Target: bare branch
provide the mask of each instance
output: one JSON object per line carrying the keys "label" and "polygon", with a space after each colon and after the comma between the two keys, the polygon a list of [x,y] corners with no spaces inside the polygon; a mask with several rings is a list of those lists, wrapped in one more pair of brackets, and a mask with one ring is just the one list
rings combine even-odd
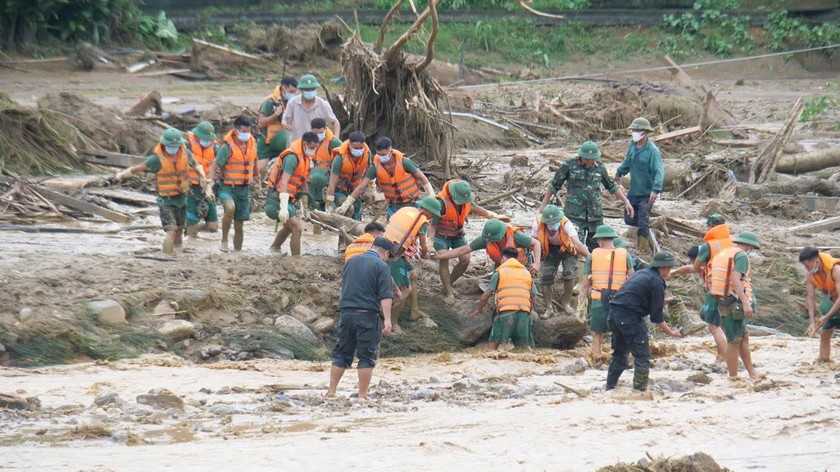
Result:
{"label": "bare branch", "polygon": [[428,39],[427,46],[427,53],[424,60],[416,65],[414,69],[415,73],[417,74],[421,72],[430,65],[434,57],[435,44],[439,29],[439,23],[436,5],[436,1],[432,0],[429,4],[429,8],[432,19],[432,31]]}
{"label": "bare branch", "polygon": [[[386,65],[392,63],[394,59],[401,49],[421,28],[426,19],[431,15],[431,10],[427,7],[410,28],[387,49],[383,55],[383,61]],[[432,0],[436,5],[441,0]]]}
{"label": "bare branch", "polygon": [[565,19],[565,17],[561,15],[555,15],[544,13],[530,7],[527,3],[531,3],[531,0],[516,0],[520,5],[529,12],[535,15],[548,18]]}
{"label": "bare branch", "polygon": [[374,51],[378,54],[380,53],[383,45],[387,28],[396,13],[402,5],[404,0],[398,0],[392,7],[389,11],[386,16],[383,20],[377,40],[374,46]]}

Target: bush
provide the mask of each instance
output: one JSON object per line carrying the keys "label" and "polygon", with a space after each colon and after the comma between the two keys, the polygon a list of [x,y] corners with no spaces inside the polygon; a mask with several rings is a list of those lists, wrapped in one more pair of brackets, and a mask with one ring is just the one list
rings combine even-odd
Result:
{"label": "bush", "polygon": [[701,49],[719,56],[727,56],[740,50],[749,50],[755,45],[749,33],[749,16],[738,16],[732,15],[726,12],[736,10],[739,6],[739,2],[735,0],[698,0],[693,5],[694,13],[687,12],[678,17],[673,15],[665,15],[662,21],[661,28],[672,35],[660,41],[660,47],[679,56],[689,54],[698,45]]}
{"label": "bush", "polygon": [[[769,15],[768,22],[764,27],[765,39],[769,48],[775,50],[783,50],[793,47],[822,47],[840,43],[840,28],[834,23],[827,23],[815,26],[809,26],[797,18],[790,17],[787,11],[782,10]],[[831,49],[825,52],[831,56],[835,50]]]}

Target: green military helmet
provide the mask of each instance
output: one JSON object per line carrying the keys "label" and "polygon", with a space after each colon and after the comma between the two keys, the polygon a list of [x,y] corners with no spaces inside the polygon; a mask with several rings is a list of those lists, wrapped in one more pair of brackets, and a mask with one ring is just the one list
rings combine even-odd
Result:
{"label": "green military helmet", "polygon": [[602,154],[598,146],[595,142],[591,141],[587,141],[582,144],[577,153],[578,157],[587,160],[599,160]]}
{"label": "green military helmet", "polygon": [[449,185],[449,191],[455,204],[462,205],[473,201],[473,195],[470,183],[459,180]]}
{"label": "green military helmet", "polygon": [[607,225],[599,225],[596,230],[596,233],[591,237],[595,240],[600,239],[614,239],[619,238],[615,230],[611,226]]}
{"label": "green military helmet", "polygon": [[184,145],[186,142],[182,136],[180,131],[176,129],[167,129],[162,135],[159,142],[165,146],[177,146]]}
{"label": "green military helmet", "polygon": [[487,242],[496,242],[501,241],[504,237],[508,226],[502,221],[495,219],[491,219],[486,222],[482,231],[482,235]]}
{"label": "green military helmet", "polygon": [[630,130],[641,130],[654,131],[648,119],[643,117],[639,117],[634,119],[629,127]]}
{"label": "green military helmet", "polygon": [[627,242],[620,238],[614,238],[613,243],[614,247],[619,248],[627,248],[628,246]]}
{"label": "green military helmet", "polygon": [[441,205],[437,198],[433,197],[426,197],[417,202],[417,207],[424,209],[430,212],[435,216],[441,217]]}
{"label": "green military helmet", "polygon": [[547,205],[543,211],[541,215],[541,222],[544,224],[553,224],[558,223],[563,220],[564,215],[563,211],[555,205]]}
{"label": "green military helmet", "polygon": [[668,267],[673,267],[677,264],[674,255],[668,252],[657,252],[654,256],[649,266],[653,268]]}
{"label": "green military helmet", "polygon": [[213,141],[217,139],[213,124],[212,123],[205,121],[199,123],[191,130],[193,134],[201,140],[206,141]]}
{"label": "green military helmet", "polygon": [[300,79],[298,85],[298,89],[315,89],[321,86],[320,85],[314,75],[310,74],[304,74]]}
{"label": "green military helmet", "polygon": [[725,224],[725,217],[718,213],[713,213],[708,215],[706,223],[707,227],[714,227],[720,225]]}
{"label": "green military helmet", "polygon": [[760,249],[760,243],[759,239],[757,235],[751,232],[741,232],[734,238],[732,242],[745,244],[752,246],[756,249]]}

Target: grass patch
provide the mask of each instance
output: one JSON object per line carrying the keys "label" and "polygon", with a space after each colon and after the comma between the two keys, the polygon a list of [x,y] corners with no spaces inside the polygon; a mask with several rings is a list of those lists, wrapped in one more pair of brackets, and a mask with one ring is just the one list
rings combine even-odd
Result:
{"label": "grass patch", "polygon": [[288,337],[280,334],[270,329],[260,328],[251,328],[239,331],[223,333],[224,342],[228,344],[236,343],[242,346],[244,350],[251,352],[263,351],[268,352],[277,352],[283,349],[291,350],[297,359],[312,361],[323,361],[329,358],[325,348],[317,346],[302,340]]}
{"label": "grass patch", "polygon": [[[395,357],[415,355],[421,353],[430,353],[458,351],[463,348],[454,335],[459,323],[457,315],[452,308],[435,297],[429,297],[421,295],[419,302],[423,309],[438,325],[438,329],[414,328],[410,322],[403,324],[404,333],[399,336],[388,336],[383,338],[380,348],[382,357]],[[408,306],[403,317],[407,317]]]}

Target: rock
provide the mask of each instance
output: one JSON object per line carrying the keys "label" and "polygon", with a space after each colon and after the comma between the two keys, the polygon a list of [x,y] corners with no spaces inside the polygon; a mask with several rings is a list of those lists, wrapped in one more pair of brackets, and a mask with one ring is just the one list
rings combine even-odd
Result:
{"label": "rock", "polygon": [[312,325],[312,329],[317,333],[321,334],[332,331],[335,327],[335,320],[331,317],[321,317],[315,321]]}
{"label": "rock", "polygon": [[19,321],[24,322],[31,318],[34,314],[33,308],[29,307],[25,307],[20,309],[18,316]]}
{"label": "rock", "polygon": [[303,305],[297,305],[291,309],[291,315],[298,320],[305,324],[309,324],[315,322],[319,317],[319,315],[309,308]]}
{"label": "rock", "polygon": [[411,399],[415,400],[436,401],[440,399],[440,393],[434,389],[428,388],[424,388],[415,392],[411,395]]}
{"label": "rock", "polygon": [[184,339],[181,343],[182,347],[184,348],[188,348],[190,345],[190,340],[188,339]]}
{"label": "rock", "polygon": [[291,300],[290,296],[286,293],[284,292],[278,297],[276,306],[281,310],[285,310],[291,304]]}
{"label": "rock", "polygon": [[195,332],[195,328],[192,322],[184,320],[169,320],[162,327],[158,329],[159,333],[176,341],[185,339],[191,337]]}
{"label": "rock", "polygon": [[295,408],[301,405],[299,402],[290,398],[282,392],[279,392],[272,398],[273,406],[279,406],[281,405],[287,408]]}
{"label": "rock", "polygon": [[226,395],[231,393],[232,391],[230,387],[226,386],[224,387],[223,387],[216,392],[216,394],[221,395]]}
{"label": "rock", "polygon": [[207,349],[208,355],[211,357],[215,357],[221,354],[222,351],[222,347],[214,345],[213,346],[209,346]]}
{"label": "rock", "polygon": [[707,385],[711,383],[713,379],[708,374],[704,372],[699,372],[701,373],[696,373],[688,376],[687,380],[694,383],[703,385]]}
{"label": "rock", "polygon": [[573,363],[569,364],[565,366],[560,369],[562,375],[576,375],[582,373],[586,371],[587,366],[586,362],[582,359],[578,359]]}
{"label": "rock", "polygon": [[453,287],[459,295],[480,295],[484,292],[480,289],[481,279],[474,277],[460,277],[453,285]]}
{"label": "rock", "polygon": [[270,351],[266,350],[262,350],[258,353],[266,358],[278,360],[291,360],[295,359],[295,353],[290,349],[279,347]]}
{"label": "rock", "polygon": [[238,316],[239,321],[243,324],[255,324],[260,320],[257,314],[249,310],[241,312]]}
{"label": "rock", "polygon": [[244,351],[237,353],[236,360],[238,361],[242,361],[247,360],[249,356],[249,352],[245,351]]}
{"label": "rock", "polygon": [[516,155],[511,159],[510,163],[510,167],[525,167],[529,165],[529,160],[527,156],[523,155]]}
{"label": "rock", "polygon": [[668,379],[652,383],[654,388],[664,392],[675,393],[684,393],[690,391],[691,387],[682,382],[672,379]]}
{"label": "rock", "polygon": [[199,390],[199,393],[208,394],[212,394],[212,390],[208,388],[204,387]]}
{"label": "rock", "polygon": [[180,300],[180,305],[183,306],[195,309],[203,309],[212,307],[214,303],[212,299],[207,292],[199,289],[186,289],[188,290],[183,290],[178,293],[178,297]]}
{"label": "rock", "polygon": [[119,405],[123,402],[120,398],[118,394],[114,391],[106,390],[98,395],[94,400],[93,404],[100,407],[113,404]]}
{"label": "rock", "polygon": [[275,326],[280,333],[284,334],[296,339],[300,339],[314,344],[317,343],[317,338],[313,332],[301,321],[289,315],[280,315],[275,322]]}
{"label": "rock", "polygon": [[479,342],[487,339],[492,328],[493,314],[493,309],[488,306],[482,313],[477,316],[469,316],[473,309],[475,304],[474,300],[463,300],[459,299],[453,309],[459,321],[454,330],[453,334],[456,339],[463,344],[468,345],[473,345]]}
{"label": "rock", "polygon": [[114,300],[97,300],[95,301],[91,301],[86,304],[86,308],[96,315],[99,322],[104,324],[113,325],[124,324],[126,321],[126,314],[125,310],[121,304]]}
{"label": "rock", "polygon": [[465,376],[460,379],[456,381],[452,384],[452,389],[456,391],[462,391],[469,390],[477,388],[479,384],[474,377],[470,376]]}
{"label": "rock", "polygon": [[137,403],[150,406],[157,409],[173,409],[184,410],[184,404],[183,400],[171,392],[165,389],[161,389],[153,393],[138,395],[136,399]]}
{"label": "rock", "polygon": [[4,353],[6,352],[6,348],[1,342],[0,344],[0,353]]}
{"label": "rock", "polygon": [[543,346],[564,349],[571,348],[587,334],[587,325],[584,321],[573,316],[556,316],[545,320],[537,317],[533,320],[534,336],[537,346]]}
{"label": "rock", "polygon": [[163,299],[154,307],[153,314],[157,316],[174,315],[176,311],[172,306],[169,301]]}
{"label": "rock", "polygon": [[199,356],[203,359],[205,360],[209,358],[210,356],[206,348],[204,348],[199,351]]}
{"label": "rock", "polygon": [[8,409],[19,410],[24,410],[29,408],[29,404],[27,401],[27,399],[19,395],[11,393],[0,393],[0,409],[4,408]]}
{"label": "rock", "polygon": [[272,326],[274,323],[274,319],[271,317],[264,317],[261,322],[265,326]]}
{"label": "rock", "polygon": [[218,403],[211,406],[207,411],[210,413],[223,416],[226,416],[244,413],[241,409],[233,405],[221,403]]}

